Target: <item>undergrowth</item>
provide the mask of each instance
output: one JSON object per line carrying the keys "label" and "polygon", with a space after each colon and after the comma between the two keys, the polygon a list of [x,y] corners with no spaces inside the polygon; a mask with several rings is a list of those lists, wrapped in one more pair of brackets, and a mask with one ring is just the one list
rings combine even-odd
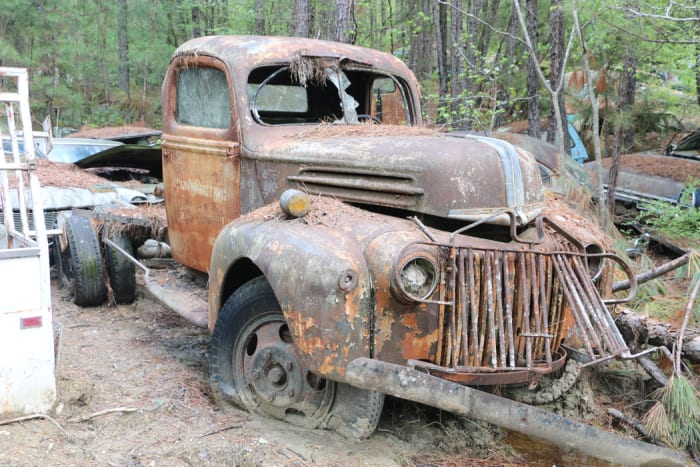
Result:
{"label": "undergrowth", "polygon": [[679,202],[675,204],[659,200],[648,201],[640,204],[640,213],[635,220],[648,226],[655,231],[672,238],[681,238],[700,243],[700,210],[693,206],[696,195],[700,186],[700,180],[689,180],[680,196]]}

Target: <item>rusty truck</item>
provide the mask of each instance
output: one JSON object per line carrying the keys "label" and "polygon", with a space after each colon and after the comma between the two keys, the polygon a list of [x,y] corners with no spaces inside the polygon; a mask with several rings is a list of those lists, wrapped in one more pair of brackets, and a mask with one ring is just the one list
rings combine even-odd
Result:
{"label": "rusty truck", "polygon": [[588,364],[634,357],[616,328],[608,306],[623,300],[610,295],[613,268],[635,277],[595,224],[571,213],[554,212],[543,187],[540,167],[534,155],[505,141],[482,136],[443,133],[423,125],[418,82],[406,65],[390,54],[351,45],[299,38],[236,36],[212,36],[190,40],[175,50],[162,86],[163,117],[162,158],[169,240],[175,261],[208,275],[208,311],[203,323],[211,330],[210,375],[217,402],[312,428],[328,428],[360,439],[376,430],[386,393],[426,403],[601,455],[627,449],[623,464],[676,455],[657,447],[639,448],[642,443],[606,434],[471,387],[531,384],[561,370],[573,351]]}

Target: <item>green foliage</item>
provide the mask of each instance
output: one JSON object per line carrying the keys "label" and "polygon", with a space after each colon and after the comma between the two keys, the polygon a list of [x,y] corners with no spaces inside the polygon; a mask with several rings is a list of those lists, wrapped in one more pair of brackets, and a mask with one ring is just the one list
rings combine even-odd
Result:
{"label": "green foliage", "polygon": [[688,239],[692,241],[700,241],[700,210],[690,206],[691,197],[695,191],[700,185],[700,181],[696,180],[689,180],[681,195],[680,202],[676,204],[672,204],[668,202],[657,200],[647,202],[640,204],[640,213],[636,220],[648,225],[653,229],[669,237]]}
{"label": "green foliage", "polygon": [[[4,0],[0,15],[0,64],[30,68],[32,106],[39,121],[45,114],[60,115],[60,124],[77,127],[86,124],[116,124],[142,118],[150,125],[158,126],[159,89],[173,49],[196,34],[256,34],[257,6],[262,6],[266,34],[291,35],[292,0],[176,0],[127,0],[128,58],[131,91],[125,96],[117,91],[119,81],[118,18],[116,2],[101,0],[54,0],[50,2],[27,2],[20,0]],[[466,3],[460,14],[446,1],[446,28],[438,32],[434,15],[439,6],[436,2],[422,2],[355,0],[356,43],[393,53],[417,68],[425,86],[430,121],[438,118],[458,126],[486,129],[506,119],[523,119],[527,81],[525,70],[528,56],[519,29],[512,29],[513,3],[503,2],[493,12],[491,2]],[[638,58],[639,78],[646,85],[640,98],[656,112],[662,109],[690,122],[700,123],[700,109],[692,99],[696,69],[693,47],[686,42],[694,37],[690,22],[676,22],[655,17],[629,14],[628,3],[620,1],[589,0],[585,2],[562,2],[560,8],[564,15],[567,42],[574,8],[578,8],[593,70],[617,68],[624,53],[632,53]],[[443,96],[431,81],[437,81],[436,33],[443,32],[449,58],[461,57],[464,74],[448,72],[447,80],[457,88]],[[332,0],[309,0],[312,20],[311,36],[321,37],[336,8]],[[540,1],[538,14],[540,27],[537,56],[548,74],[550,40],[547,26],[552,5]],[[575,40],[567,70],[581,69],[582,48]],[[644,13],[663,13],[667,2],[655,0],[643,3]],[[461,16],[464,37],[451,37],[451,18]],[[669,11],[672,16],[688,16],[693,11],[676,2]],[[677,76],[677,84],[662,83],[658,77],[663,72]],[[540,85],[542,115],[546,115],[549,97]],[[465,12],[472,11],[489,25],[471,22]],[[615,102],[614,90],[609,93],[610,104]],[[418,57],[415,47],[426,51]],[[139,115],[142,107],[147,109],[146,115]],[[615,88],[612,74],[610,90]]]}
{"label": "green foliage", "polygon": [[645,426],[651,435],[679,449],[694,451],[700,450],[700,396],[697,390],[685,376],[674,374],[669,380],[668,385],[656,391],[652,397],[658,401],[647,414],[644,420]]}

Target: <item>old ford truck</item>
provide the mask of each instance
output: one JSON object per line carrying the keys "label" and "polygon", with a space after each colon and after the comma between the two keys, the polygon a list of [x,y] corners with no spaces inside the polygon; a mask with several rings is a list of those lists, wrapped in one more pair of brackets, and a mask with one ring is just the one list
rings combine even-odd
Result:
{"label": "old ford truck", "polygon": [[536,383],[540,377],[560,371],[572,349],[589,364],[633,356],[614,325],[608,306],[622,299],[609,296],[614,267],[635,278],[596,225],[565,210],[555,210],[543,187],[540,166],[533,154],[499,139],[439,132],[423,126],[417,81],[407,67],[392,55],[351,45],[296,38],[218,36],[193,39],[175,50],[162,86],[163,112],[162,157],[169,239],[175,260],[209,276],[208,325],[211,332],[210,375],[217,402],[309,427],[329,428],[358,439],[371,435],[379,421],[385,393],[420,401],[597,454],[624,451],[630,456],[613,458],[624,463],[662,458],[656,446],[646,451],[627,438],[615,437],[469,387]]}
{"label": "old ford truck", "polygon": [[[220,397],[246,409],[312,426],[335,423],[334,413],[353,421],[343,427],[365,437],[375,428],[382,405],[382,394],[348,387],[345,380],[348,363],[362,357],[413,367],[464,384],[498,384],[526,382],[559,369],[567,356],[562,344],[576,332],[593,360],[630,354],[611,322],[602,288],[610,283],[599,271],[606,258],[624,264],[595,240],[593,224],[587,235],[571,236],[565,219],[550,219],[536,158],[500,140],[478,137],[453,137],[423,128],[417,81],[401,61],[391,55],[348,45],[292,38],[210,37],[189,41],[176,50],[163,84],[163,163],[169,236],[175,260],[209,274],[209,326],[211,330],[211,378]],[[290,187],[310,195],[311,211],[300,218],[284,214],[275,204]]]}

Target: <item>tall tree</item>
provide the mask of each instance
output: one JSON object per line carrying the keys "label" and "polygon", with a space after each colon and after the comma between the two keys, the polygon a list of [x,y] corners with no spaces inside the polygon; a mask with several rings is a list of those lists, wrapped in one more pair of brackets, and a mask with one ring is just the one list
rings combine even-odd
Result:
{"label": "tall tree", "polygon": [[118,39],[119,61],[119,89],[126,93],[128,99],[130,100],[130,88],[128,46],[128,34],[127,23],[128,17],[127,4],[127,0],[118,0],[118,12],[117,19]]}
{"label": "tall tree", "polygon": [[259,35],[266,35],[266,27],[265,18],[266,14],[265,9],[265,0],[255,0],[255,33]]}
{"label": "tall tree", "polygon": [[330,37],[333,41],[348,43],[354,43],[356,36],[356,31],[353,24],[354,12],[354,0],[335,0],[335,14],[331,26]]}
{"label": "tall tree", "polygon": [[201,10],[199,5],[195,3],[191,9],[191,16],[193,28],[192,29],[192,36],[196,38],[202,36],[201,21]]}
{"label": "tall tree", "polygon": [[[564,19],[561,0],[551,0],[550,15],[550,64],[550,78],[553,83],[558,83],[562,76],[565,70],[564,56],[565,52],[564,37]],[[547,141],[553,144],[556,138],[557,129],[560,124],[562,128],[567,128],[568,124],[566,120],[565,96],[562,92],[558,94],[557,102],[551,102],[548,118],[547,135]],[[564,131],[564,148],[571,148],[570,137],[568,131]],[[559,114],[555,110],[555,105],[559,105]],[[557,121],[557,114],[563,120]]]}
{"label": "tall tree", "polygon": [[537,0],[526,0],[526,31],[531,43],[527,68],[527,92],[528,102],[527,106],[528,124],[528,134],[533,137],[539,138],[541,133],[540,128],[540,105],[538,67],[536,51],[538,46],[538,15]]}
{"label": "tall tree", "polygon": [[310,37],[310,17],[309,0],[294,0],[293,3],[293,15],[292,15],[294,27],[294,35],[298,37]]}
{"label": "tall tree", "polygon": [[[635,100],[637,64],[637,58],[634,54],[634,50],[627,50],[623,58],[622,68],[620,76],[618,106],[620,112],[623,116],[634,106]],[[634,136],[634,128],[631,124],[628,119],[623,119],[621,123],[622,135],[622,145],[625,151],[632,149]]]}
{"label": "tall tree", "polygon": [[[438,76],[439,88],[438,93],[439,103],[439,107],[444,107],[444,99],[448,94],[448,80],[447,57],[447,38],[446,34],[447,28],[447,6],[441,2],[435,2],[433,5],[433,14],[435,25],[434,29],[435,36]],[[437,119],[437,123],[445,123],[444,118],[440,115]]]}
{"label": "tall tree", "polygon": [[449,55],[450,60],[449,69],[449,80],[451,104],[452,122],[453,126],[463,129],[465,121],[458,121],[458,117],[461,113],[460,104],[460,96],[466,87],[460,85],[464,67],[463,54],[460,53],[464,44],[463,39],[463,25],[462,0],[453,0],[450,15],[450,20],[449,49],[451,52]]}

